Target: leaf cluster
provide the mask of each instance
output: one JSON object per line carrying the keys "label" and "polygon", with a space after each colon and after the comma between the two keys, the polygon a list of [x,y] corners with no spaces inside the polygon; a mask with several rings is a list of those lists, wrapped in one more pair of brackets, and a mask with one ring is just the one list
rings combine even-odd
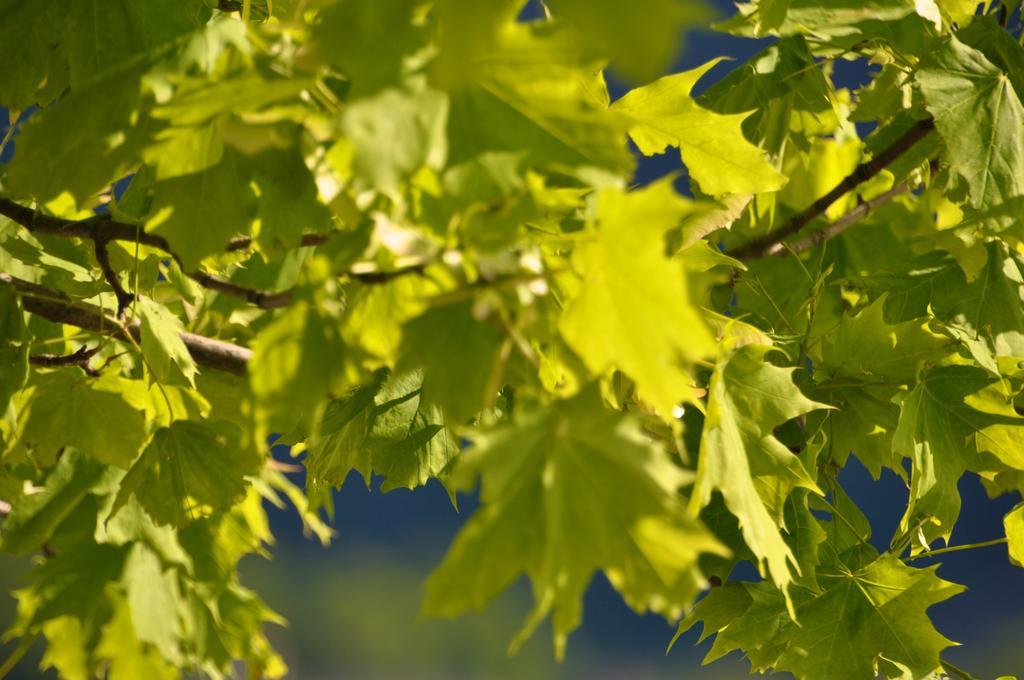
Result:
{"label": "leaf cluster", "polygon": [[[749,0],[716,29],[739,36],[776,38],[744,64],[717,61],[664,77],[679,32],[709,20],[695,3],[549,0],[543,19],[521,22],[516,0],[297,0],[189,1],[0,0],[0,102],[11,112],[0,175],[0,467],[1,549],[37,559],[8,636],[22,640],[10,664],[40,635],[47,643],[43,664],[68,678],[230,676],[240,660],[254,678],[286,673],[263,628],[281,619],[238,579],[238,560],[270,549],[266,504],[293,506],[311,534],[328,543],[333,492],[355,471],[385,491],[440,482],[452,496],[479,488],[481,502],[425,585],[424,612],[448,617],[484,607],[519,578],[529,579],[534,602],[513,649],[550,616],[557,657],[583,618],[583,592],[601,571],[630,607],[716,635],[709,661],[739,649],[757,672],[786,671],[801,679],[933,678],[959,672],[939,656],[951,642],[935,629],[926,610],[964,589],[911,562],[948,551],[960,510],[959,479],[975,473],[994,497],[1024,489],[1024,225],[1024,55],[1014,5],[946,0]],[[837,479],[853,456],[877,478],[887,468],[906,482],[909,502],[896,533],[871,546],[869,525]],[[630,142],[640,154],[678,153],[688,173],[636,188]],[[870,83],[853,91],[836,86],[832,72],[842,60],[872,64]],[[1024,564],[1024,505],[1004,521],[1009,559]],[[305,473],[302,489],[268,453],[268,440],[286,445]],[[612,102],[606,68],[636,85]],[[736,580],[739,562],[753,563],[761,580]],[[710,70],[729,73],[704,89]]]}

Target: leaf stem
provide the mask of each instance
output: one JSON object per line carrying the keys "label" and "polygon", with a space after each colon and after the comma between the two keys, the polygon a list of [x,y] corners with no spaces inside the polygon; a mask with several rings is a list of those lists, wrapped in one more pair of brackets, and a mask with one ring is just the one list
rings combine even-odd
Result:
{"label": "leaf stem", "polygon": [[1,156],[15,133],[17,126],[21,122],[24,112],[22,111],[12,120],[10,121],[9,126],[0,143],[0,154]]}
{"label": "leaf stem", "polygon": [[949,661],[941,660],[940,662],[944,670],[951,674],[956,676],[961,680],[977,680],[977,678]]}
{"label": "leaf stem", "polygon": [[18,645],[4,661],[0,668],[0,680],[4,678],[15,668],[39,637],[40,635],[38,632],[22,638]]}
{"label": "leaf stem", "polygon": [[1007,537],[998,538],[975,543],[952,546],[926,551],[921,553],[903,558],[907,562],[943,554],[981,548],[993,546],[1007,543]]}
{"label": "leaf stem", "polygon": [[824,496],[820,496],[816,499],[827,506],[834,517],[842,521],[851,532],[857,539],[861,545],[867,545],[867,542],[853,523],[847,518],[843,514],[837,507],[830,502]]}

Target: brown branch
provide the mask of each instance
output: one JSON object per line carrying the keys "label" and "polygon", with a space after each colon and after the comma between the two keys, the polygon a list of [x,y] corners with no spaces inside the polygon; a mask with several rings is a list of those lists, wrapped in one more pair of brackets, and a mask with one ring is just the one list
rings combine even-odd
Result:
{"label": "brown branch", "polygon": [[[57,323],[75,326],[86,330],[109,335],[129,333],[134,340],[141,342],[141,327],[137,321],[125,326],[107,315],[102,308],[88,303],[75,301],[60,291],[19,279],[4,273],[0,273],[0,280],[14,285],[22,299],[24,307],[27,311]],[[199,365],[244,376],[252,352],[247,348],[227,342],[181,331],[180,336],[193,358]]]}
{"label": "brown branch", "polygon": [[196,272],[188,275],[202,287],[242,299],[262,309],[274,309],[284,307],[290,303],[292,296],[292,291],[288,290],[276,293],[260,290],[239,285],[227,280],[202,272]]}
{"label": "brown branch", "polygon": [[[252,244],[252,237],[248,236],[239,236],[230,240],[226,248],[226,252],[235,252],[249,249]],[[322,245],[330,238],[330,234],[305,234],[300,237],[300,246],[304,247]]]}
{"label": "brown branch", "polygon": [[134,300],[134,296],[123,287],[117,273],[113,268],[110,262],[106,239],[98,238],[93,241],[95,256],[105,279],[113,290],[117,301],[117,318],[123,319],[125,310],[129,307]]}
{"label": "brown branch", "polygon": [[[106,243],[110,241],[135,242],[162,250],[180,264],[180,260],[163,237],[142,231],[138,225],[115,221],[107,215],[76,221],[46,215],[4,198],[0,198],[0,215],[4,215],[31,232],[92,240],[96,246],[96,257],[105,277],[117,296],[120,314],[133,298],[120,284],[106,254]],[[263,309],[274,309],[287,306],[292,298],[292,291],[271,292],[241,285],[202,271],[185,273],[202,287],[241,299]],[[350,272],[345,275],[367,284],[382,284],[409,273],[417,273],[423,270],[422,264],[393,271]],[[230,239],[225,252],[236,252],[246,250],[252,246],[252,238],[246,235]],[[331,234],[304,234],[300,240],[300,246],[307,247],[321,245],[330,238]]]}
{"label": "brown branch", "polygon": [[[180,260],[163,237],[145,232],[137,225],[117,221],[105,215],[79,221],[69,220],[47,215],[20,205],[8,199],[0,198],[0,213],[32,232],[67,237],[75,237],[94,241],[96,257],[105,278],[113,289],[118,301],[118,316],[131,302],[133,296],[122,287],[109,261],[105,246],[110,241],[126,241],[150,246],[163,251],[180,264]],[[185,274],[204,287],[245,300],[262,308],[269,309],[286,306],[292,297],[290,291],[273,293],[232,283],[200,271]],[[244,250],[251,246],[252,237],[239,237],[228,243],[227,251]],[[327,235],[313,234],[302,236],[302,245],[317,245],[326,241]]]}
{"label": "brown branch", "polygon": [[762,251],[744,257],[747,261],[764,257],[781,256],[793,252],[799,253],[822,244],[842,233],[863,219],[880,206],[909,191],[909,186],[906,182],[902,182],[896,186],[880,195],[869,200],[860,202],[855,208],[832,223],[801,238],[787,243],[779,242],[772,244]]}
{"label": "brown branch", "polygon": [[84,345],[71,354],[65,355],[41,354],[33,355],[29,357],[29,362],[35,365],[47,367],[72,366],[78,366],[89,375],[96,377],[100,372],[91,367],[89,363],[91,358],[98,352],[99,346],[89,348]]}
{"label": "brown branch", "polygon": [[5,198],[0,198],[0,213],[32,232],[67,237],[74,237],[91,240],[123,241],[136,242],[159,249],[174,256],[167,241],[163,237],[143,231],[136,225],[113,220],[108,214],[78,221],[54,217],[26,207]]}
{"label": "brown branch", "polygon": [[903,155],[934,129],[934,123],[930,118],[917,122],[903,135],[872,159],[861,164],[829,192],[812,203],[808,208],[792,217],[776,230],[761,237],[739,246],[727,253],[732,257],[742,260],[756,259],[768,255],[768,251],[776,247],[789,237],[799,232],[811,222],[825,213],[829,207],[847,193],[853,190],[862,183],[872,178]]}

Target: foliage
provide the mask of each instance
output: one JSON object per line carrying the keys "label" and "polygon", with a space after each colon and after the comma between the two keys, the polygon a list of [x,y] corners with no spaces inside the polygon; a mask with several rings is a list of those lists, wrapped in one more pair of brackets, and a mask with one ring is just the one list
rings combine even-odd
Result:
{"label": "foliage", "polygon": [[[520,21],[518,0],[298,0],[0,1],[5,62],[0,69],[0,101],[11,113],[0,177],[0,489],[3,550],[38,556],[7,637],[21,640],[5,669],[39,636],[47,642],[43,663],[65,678],[231,676],[240,660],[254,678],[286,673],[263,628],[281,619],[237,577],[238,561],[272,544],[264,505],[292,503],[311,534],[328,543],[332,493],[354,470],[385,491],[439,482],[453,495],[480,487],[481,502],[426,585],[424,612],[448,617],[485,606],[523,575],[536,603],[513,647],[551,616],[557,656],[583,617],[582,598],[595,573],[602,571],[629,606],[717,636],[708,659],[741,649],[756,671],[787,671],[802,679],[934,678],[962,673],[939,656],[950,643],[931,623],[926,610],[963,590],[913,560],[946,552],[959,512],[958,479],[977,473],[993,497],[1024,489],[1024,231],[1017,216],[1024,201],[1024,55],[1010,5],[939,0],[750,0],[717,28],[740,36],[776,38],[745,64],[708,64],[663,78],[677,34],[708,19],[695,3],[550,0],[542,20]],[[836,479],[853,456],[877,477],[887,468],[908,482],[907,511],[887,550],[870,547],[867,522]],[[635,188],[629,139],[643,155],[678,151],[688,173]],[[1024,505],[1005,516],[1005,534],[978,546],[1007,543],[1010,560],[1024,563]],[[834,85],[832,69],[840,60],[872,62],[871,82],[853,92]],[[306,471],[301,490],[267,452],[269,437],[289,446]],[[605,67],[639,85],[612,102]],[[762,580],[739,581],[732,570],[742,560],[756,564]],[[713,67],[730,73],[708,89],[695,88]]]}

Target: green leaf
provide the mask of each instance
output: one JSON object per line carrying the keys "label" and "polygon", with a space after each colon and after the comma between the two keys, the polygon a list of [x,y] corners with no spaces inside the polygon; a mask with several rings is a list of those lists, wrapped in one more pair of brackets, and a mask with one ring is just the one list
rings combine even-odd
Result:
{"label": "green leaf", "polygon": [[210,17],[208,6],[203,0],[154,0],[143,6],[129,0],[77,0],[68,3],[66,44],[72,89],[77,89],[109,71],[129,62],[140,54],[154,51],[163,44],[202,26]]}
{"label": "green leaf", "polygon": [[[721,114],[748,114],[742,125],[748,138],[764,146],[772,154],[780,154],[788,141],[806,150],[814,136],[835,131],[839,126],[836,97],[832,83],[817,66],[808,44],[802,36],[792,36],[783,39],[752,58],[745,67],[734,69],[698,98],[701,104]],[[770,4],[786,6],[788,2],[776,0]]]}
{"label": "green leaf", "polygon": [[31,336],[25,322],[21,303],[13,286],[0,281],[0,414],[5,413],[11,399],[23,386],[27,378],[29,370],[28,356]]}
{"label": "green leaf", "polygon": [[357,174],[368,186],[387,192],[398,192],[400,183],[422,167],[429,167],[438,170],[444,166],[447,154],[447,141],[445,132],[448,110],[448,98],[440,91],[427,89],[421,92],[412,92],[396,89],[386,89],[370,98],[360,99],[346,109],[341,120],[355,150],[354,167]]}
{"label": "green leaf", "polygon": [[979,364],[999,375],[999,357],[1024,358],[1024,282],[1018,258],[999,242],[992,242],[987,245],[988,258],[985,266],[974,281],[966,283],[961,276],[949,276],[942,280],[943,285],[936,287],[933,299],[934,313],[944,321],[952,335],[963,342]]}
{"label": "green leaf", "polygon": [[64,617],[74,619],[83,630],[85,640],[92,638],[111,615],[106,589],[121,578],[129,549],[96,544],[87,539],[80,539],[70,545],[74,548],[46,561],[31,572],[32,584],[19,592],[19,614],[14,628],[21,633],[37,630],[45,623]]}
{"label": "green leaf", "polygon": [[543,408],[531,407],[518,412],[514,421],[475,435],[473,447],[461,456],[455,474],[460,488],[468,489],[482,476],[482,506],[461,531],[440,567],[428,580],[424,611],[431,615],[454,616],[483,606],[525,572],[532,582],[535,606],[512,646],[520,645],[548,614],[552,614],[556,655],[562,658],[567,635],[580,624],[583,596],[595,570],[603,570],[629,605],[638,611],[654,611],[672,619],[688,605],[702,583],[695,566],[700,552],[722,553],[722,546],[687,513],[676,491],[690,476],[645,439],[634,421],[605,409],[595,389],[589,389],[576,398]]}
{"label": "green leaf", "polygon": [[925,362],[934,363],[950,353],[951,341],[931,332],[921,320],[912,320],[890,326],[884,319],[886,300],[883,295],[855,316],[843,316],[836,331],[823,342],[820,357],[815,359],[813,396],[838,408],[821,413],[834,460],[843,466],[849,454],[853,452],[877,480],[884,466],[904,475],[899,457],[892,453],[892,433],[896,425],[899,410],[891,401],[903,385],[914,383],[918,369]]}
{"label": "green leaf", "polygon": [[151,168],[155,169],[155,179],[164,180],[200,172],[217,165],[224,156],[224,145],[222,137],[216,126],[211,124],[197,127],[170,127],[160,131],[151,144],[146,147],[142,153],[142,158]]}
{"label": "green leaf", "polygon": [[633,81],[646,82],[663,73],[680,49],[678,36],[690,26],[708,18],[708,9],[702,2],[680,2],[676,0],[645,0],[627,5],[613,0],[590,2],[586,0],[551,0],[548,4],[557,19],[562,19],[582,33],[595,50],[608,56],[614,69]]}
{"label": "green leaf", "polygon": [[339,358],[344,356],[345,351],[332,309],[300,299],[259,333],[252,343],[253,355],[249,365],[250,385],[259,406],[266,434],[274,431],[289,432],[298,424],[311,424],[316,410],[332,391],[339,393],[345,381]]}
{"label": "green leaf", "polygon": [[0,28],[0,44],[5,46],[5,67],[0,73],[0,104],[10,109],[21,110],[36,102],[36,92],[51,73],[56,74],[60,63],[59,51],[60,41],[63,33],[62,16],[65,10],[65,0],[43,0],[27,3],[17,0],[4,0],[0,5],[0,14],[6,18]]}
{"label": "green leaf", "polygon": [[325,232],[330,224],[330,211],[319,201],[316,181],[298,153],[267,151],[253,159],[253,172],[260,194],[258,203],[259,231],[257,239],[263,249],[271,253],[300,246],[303,235]]}
{"label": "green leaf", "polygon": [[702,598],[680,623],[672,644],[687,630],[700,621],[703,627],[699,642],[715,635],[713,645],[702,661],[705,665],[725,656],[735,650],[743,650],[750,660],[752,670],[767,670],[779,652],[776,646],[769,646],[775,633],[788,619],[784,596],[769,583],[763,581],[759,583],[731,582],[715,588]]}
{"label": "green leaf", "polygon": [[374,381],[353,391],[344,399],[332,400],[326,408],[324,418],[311,445],[306,462],[310,484],[315,487],[331,486],[340,487],[351,470],[358,470],[369,485],[371,472],[383,476],[382,491],[420,486],[443,471],[459,451],[457,440],[445,426],[443,415],[438,407],[422,402],[422,375],[417,372],[389,376],[387,371],[379,371]]}
{"label": "green leaf", "polygon": [[[132,129],[132,120],[141,103],[140,87],[141,66],[125,66],[109,73],[86,88],[75,90],[32,117],[23,127],[18,140],[18,152],[9,165],[9,189],[15,196],[32,197],[43,202],[54,199],[67,192],[81,206],[115,179],[125,174],[135,163],[147,129],[145,123]],[[66,135],[67,130],[75,130],[75,136]]]}
{"label": "green leaf", "polygon": [[598,195],[594,238],[582,246],[578,255],[583,275],[580,291],[566,306],[558,327],[567,342],[597,376],[617,367],[636,381],[640,397],[656,408],[662,417],[670,419],[674,406],[693,397],[692,363],[714,353],[713,341],[699,313],[690,300],[684,264],[665,254],[665,234],[690,210],[688,203],[674,192],[669,182],[662,182],[650,188],[628,193],[608,189]]}
{"label": "green leaf", "polygon": [[[922,54],[926,52],[934,35],[939,12],[933,0],[831,0],[825,3],[818,0],[790,0],[789,7],[781,24],[776,30],[782,37],[800,33],[827,42],[823,51],[831,55],[844,49],[857,48],[874,41],[908,54]],[[773,0],[759,0],[755,3],[740,5],[741,13],[717,26],[735,33],[752,37],[761,35],[761,6],[769,7],[777,3]]]}
{"label": "green leaf", "polygon": [[1009,556],[1012,561],[1019,566],[1024,566],[1024,504],[1019,504],[1003,517],[1004,528],[1008,544]]}
{"label": "green leaf", "polygon": [[718,636],[705,662],[718,658],[734,648],[748,652],[754,670],[772,669],[792,673],[799,680],[830,678],[838,680],[858,680],[877,677],[880,661],[905,667],[907,675],[883,674],[887,677],[924,677],[941,669],[940,652],[953,643],[935,630],[925,611],[931,606],[962,592],[963,587],[936,577],[935,568],[915,569],[905,566],[895,556],[885,556],[852,571],[838,562],[838,573],[820,574],[822,590],[801,592],[797,606],[798,623],[786,618],[783,598],[766,583],[734,583],[712,591],[679,626],[682,631],[701,621],[705,627],[702,639],[714,632]]}
{"label": "green leaf", "polygon": [[486,406],[492,404],[500,387],[502,333],[491,324],[474,318],[472,303],[467,302],[447,304],[432,308],[405,324],[400,352],[403,358],[399,365],[399,371],[421,368],[423,372],[423,386],[420,399],[426,404],[435,405],[446,414],[451,425],[460,424],[474,417]]}
{"label": "green leaf", "polygon": [[[122,601],[118,601],[110,622],[104,627],[102,639],[96,647],[96,656],[110,663],[109,680],[131,680],[139,678],[150,680],[172,680],[178,676],[171,666],[164,660],[159,651],[142,644],[137,636],[130,606]],[[152,614],[165,615],[165,611],[153,611]]]}
{"label": "green leaf", "polygon": [[83,377],[77,369],[64,369],[35,375],[19,399],[20,442],[44,460],[51,460],[64,447],[76,447],[99,462],[127,468],[141,449],[146,437],[143,414],[125,396],[134,389],[133,382],[110,374],[94,380]]}
{"label": "green leaf", "polygon": [[997,206],[1024,193],[1024,108],[1008,77],[980,52],[951,37],[941,48],[933,50],[915,76],[925,100],[925,106],[935,119],[935,125],[945,145],[945,160],[969,184],[971,204],[982,209]]}
{"label": "green leaf", "polygon": [[257,472],[262,462],[262,456],[241,446],[241,434],[237,427],[224,421],[216,422],[174,421],[169,427],[158,429],[150,443],[129,470],[121,485],[111,515],[115,514],[133,494],[157,523],[181,527],[214,511],[229,508],[245,495],[247,484],[244,476]]}
{"label": "green leaf", "polygon": [[181,662],[180,641],[183,631],[180,615],[182,604],[176,571],[165,570],[158,556],[142,544],[134,544],[131,549],[125,562],[123,578],[125,585],[127,603],[130,611],[135,637],[140,641],[151,644],[157,648],[165,659]]}
{"label": "green leaf", "polygon": [[979,471],[988,467],[980,454],[989,453],[1011,468],[1024,470],[1024,419],[1016,414],[1010,397],[1001,385],[984,370],[971,366],[939,366],[925,372],[916,388],[902,399],[899,423],[893,437],[894,451],[901,456],[909,456],[913,462],[910,501],[901,525],[906,530],[921,520],[928,520],[921,529],[929,542],[938,536],[947,539],[959,514],[960,499],[956,484],[966,469]]}
{"label": "green leaf", "polygon": [[[480,48],[487,58],[457,58],[457,74],[435,72],[436,84],[450,92],[450,112],[448,121],[449,163],[454,165],[471,159],[486,151],[523,153],[528,167],[561,169],[576,168],[588,182],[619,182],[603,173],[628,174],[634,163],[623,142],[629,122],[608,109],[608,90],[599,69],[600,64],[570,31],[558,26],[507,24]],[[457,34],[456,45],[465,40],[465,34]]]}
{"label": "green leaf", "polygon": [[833,335],[824,341],[820,361],[816,364],[815,372],[833,378],[844,378],[868,383],[879,382],[912,383],[922,363],[934,363],[950,353],[951,344],[949,340],[930,331],[923,318],[890,325],[884,319],[885,298],[881,297],[853,316],[844,315]]}
{"label": "green leaf", "polygon": [[[189,574],[193,574],[193,559],[184,549],[179,541],[177,532],[171,527],[156,524],[136,499],[132,499],[122,506],[116,507],[116,496],[109,495],[104,498],[94,536],[95,542],[120,546],[136,544],[144,545],[159,557],[162,565],[169,568],[176,567]],[[107,505],[111,506],[109,512],[104,511]]]}
{"label": "green leaf", "polygon": [[368,285],[354,285],[350,290],[342,333],[346,343],[361,349],[371,356],[384,361],[392,361],[400,352],[404,324],[426,311],[431,295],[437,291],[432,283],[420,276],[401,276],[387,282]]}
{"label": "green leaf", "polygon": [[65,452],[47,477],[43,487],[32,494],[24,496],[15,503],[3,526],[4,532],[1,545],[4,551],[16,554],[25,554],[38,549],[47,542],[55,530],[78,506],[88,493],[104,479],[107,468],[74,450]]}
{"label": "green leaf", "polygon": [[632,90],[612,105],[612,110],[623,114],[631,121],[630,136],[642,153],[648,156],[664,152],[667,147],[677,147],[690,174],[697,181],[702,192],[715,196],[733,193],[750,193],[779,190],[785,183],[785,178],[769,164],[760,150],[745,139],[741,127],[748,114],[722,115],[700,106],[691,96],[691,91],[698,80],[720,60],[713,60],[693,70],[661,78],[649,85]]}
{"label": "green leaf", "polygon": [[138,310],[141,321],[141,345],[148,367],[152,370],[154,379],[160,383],[186,383],[194,387],[197,368],[195,363],[180,335],[185,330],[179,318],[168,310],[165,306],[145,296],[140,296]]}
{"label": "green leaf", "polygon": [[403,63],[405,57],[423,46],[424,41],[422,33],[412,22],[416,6],[415,0],[399,0],[383,4],[356,0],[334,3],[323,13],[316,32],[316,48],[327,61],[341,70],[352,82],[353,94],[358,97],[399,83],[404,72]]}
{"label": "green leaf", "polygon": [[374,418],[367,443],[374,471],[385,477],[381,490],[386,491],[396,488],[412,488],[425,484],[429,478],[438,476],[459,453],[458,439],[445,427],[444,413],[436,406],[422,401],[422,377],[414,373],[392,377],[375,397]]}
{"label": "green leaf", "polygon": [[791,490],[799,486],[821,493],[799,459],[773,435],[773,430],[790,419],[827,406],[807,399],[791,381],[792,369],[779,368],[766,362],[765,357],[771,348],[747,345],[717,364],[709,386],[707,411],[700,447],[700,455],[691,506],[699,509],[710,503],[712,491],[720,491],[730,512],[739,519],[745,541],[755,555],[762,570],[767,566],[770,577],[786,595],[793,578],[790,565],[799,573],[800,566],[781,533],[785,500]]}
{"label": "green leaf", "polygon": [[788,12],[791,0],[759,0],[758,6],[759,18],[759,32],[766,33],[782,26]]}
{"label": "green leaf", "polygon": [[219,163],[201,172],[166,179],[155,184],[152,213],[146,224],[146,231],[162,236],[167,239],[175,253],[179,256],[186,271],[194,271],[203,258],[224,251],[231,237],[249,232],[251,220],[255,213],[254,196],[249,184],[248,172],[236,154],[226,152]]}
{"label": "green leaf", "polygon": [[364,445],[373,421],[375,397],[381,388],[384,375],[379,373],[376,380],[353,390],[343,398],[330,400],[325,408],[323,418],[312,440],[308,456],[305,462],[308,474],[308,487],[318,490],[328,487],[341,487],[351,470],[358,470],[368,483],[372,469],[369,452]]}
{"label": "green leaf", "polygon": [[953,643],[936,631],[926,613],[928,607],[964,591],[962,586],[941,579],[935,575],[936,566],[920,570],[906,567],[896,557],[884,557],[856,571],[827,575],[819,573],[824,589],[820,595],[798,605],[797,613],[801,626],[790,625],[787,637],[790,644],[777,663],[778,670],[790,671],[798,678],[865,678],[875,674],[875,664],[880,657],[906,665],[917,678],[941,668],[939,653]]}

